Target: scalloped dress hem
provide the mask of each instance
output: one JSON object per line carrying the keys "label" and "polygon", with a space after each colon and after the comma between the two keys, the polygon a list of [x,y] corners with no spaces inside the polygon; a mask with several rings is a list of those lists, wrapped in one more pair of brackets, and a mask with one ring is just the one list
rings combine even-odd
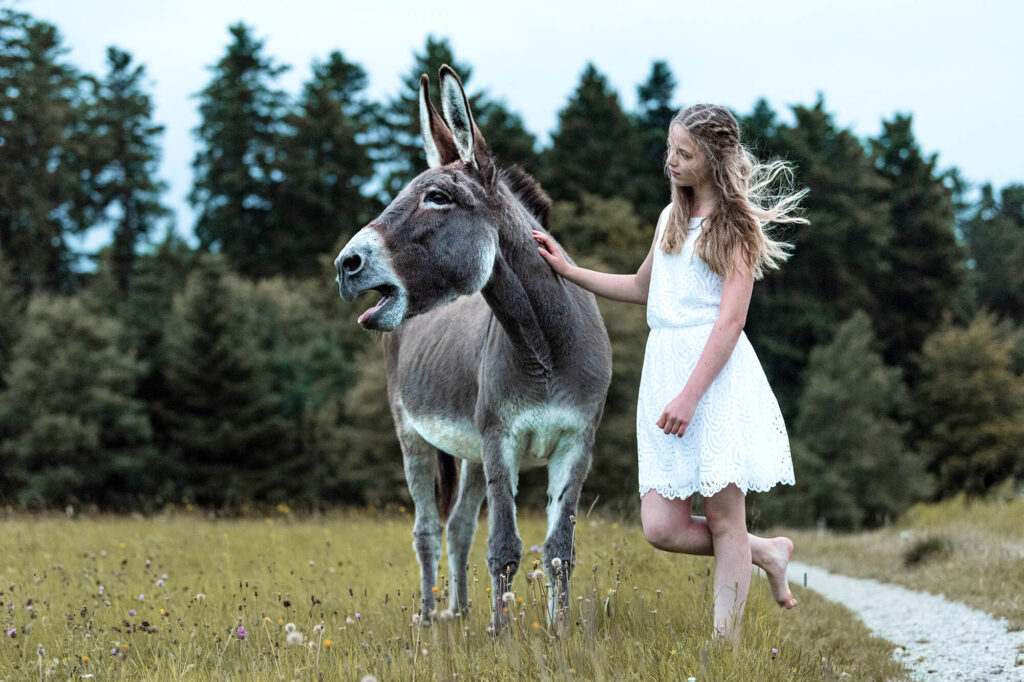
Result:
{"label": "scalloped dress hem", "polygon": [[682,489],[667,485],[639,485],[639,492],[641,500],[649,492],[654,491],[666,499],[688,499],[695,494],[699,494],[705,499],[712,496],[731,484],[736,484],[745,495],[751,492],[760,493],[766,492],[778,485],[795,485],[795,478],[782,479],[769,483],[750,483],[739,481],[729,481],[719,484],[691,486]]}

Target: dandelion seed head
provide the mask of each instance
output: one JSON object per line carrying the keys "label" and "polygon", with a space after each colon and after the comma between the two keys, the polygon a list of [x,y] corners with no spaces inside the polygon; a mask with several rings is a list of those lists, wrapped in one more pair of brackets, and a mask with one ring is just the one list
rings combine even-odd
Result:
{"label": "dandelion seed head", "polygon": [[292,633],[296,631],[296,627],[294,623],[289,622],[285,625],[285,629],[287,633]]}
{"label": "dandelion seed head", "polygon": [[286,640],[289,645],[299,645],[303,643],[304,639],[303,635],[296,631],[290,631],[287,636]]}
{"label": "dandelion seed head", "polygon": [[562,560],[558,557],[556,557],[551,560],[551,564],[552,566],[556,571],[560,569],[562,565]]}
{"label": "dandelion seed head", "polygon": [[314,634],[321,634],[325,629],[325,624],[322,622],[315,626],[314,626],[313,630]]}
{"label": "dandelion seed head", "polygon": [[445,609],[440,612],[439,617],[442,622],[449,622],[454,619],[454,612],[450,609]]}
{"label": "dandelion seed head", "polygon": [[515,594],[510,591],[503,593],[501,598],[503,603],[508,603],[512,602],[515,598]]}

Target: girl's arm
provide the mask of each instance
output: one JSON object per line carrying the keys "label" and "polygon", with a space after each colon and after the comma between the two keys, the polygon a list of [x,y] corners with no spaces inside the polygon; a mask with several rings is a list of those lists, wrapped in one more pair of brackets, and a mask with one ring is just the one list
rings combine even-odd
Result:
{"label": "girl's arm", "polygon": [[681,393],[667,405],[657,424],[667,434],[676,434],[681,438],[692,419],[699,401],[730,358],[744,326],[751,296],[753,283],[752,272],[738,261],[724,279],[719,316],[694,369]]}
{"label": "girl's arm", "polygon": [[600,272],[579,267],[569,263],[549,235],[535,230],[532,235],[539,245],[538,250],[556,273],[589,291],[609,299],[646,305],[649,289],[654,244],[635,275],[619,275]]}

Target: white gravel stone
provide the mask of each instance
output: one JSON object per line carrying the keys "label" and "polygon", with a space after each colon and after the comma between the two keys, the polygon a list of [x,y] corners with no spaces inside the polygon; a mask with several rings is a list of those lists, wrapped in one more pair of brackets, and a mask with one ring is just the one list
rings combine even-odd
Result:
{"label": "white gravel stone", "polygon": [[930,681],[1005,681],[1024,682],[1024,657],[1019,653],[1024,644],[1024,631],[1008,632],[1006,619],[996,619],[982,612],[945,598],[867,579],[853,578],[830,573],[823,569],[791,561],[787,577],[793,585],[805,585],[832,601],[839,602],[854,611],[875,634],[898,645],[893,656],[907,665],[916,679]]}

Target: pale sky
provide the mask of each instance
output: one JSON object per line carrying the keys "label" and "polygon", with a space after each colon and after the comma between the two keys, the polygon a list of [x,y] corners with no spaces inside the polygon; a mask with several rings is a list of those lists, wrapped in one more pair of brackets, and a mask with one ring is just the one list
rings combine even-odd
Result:
{"label": "pale sky", "polygon": [[812,105],[819,91],[837,123],[864,138],[880,133],[882,120],[897,112],[914,114],[914,132],[925,153],[938,152],[941,168],[957,166],[970,182],[1002,185],[1023,181],[1024,122],[1024,2],[1016,0],[967,2],[890,0],[804,0],[692,2],[652,0],[571,2],[524,0],[516,2],[281,0],[13,0],[16,7],[58,25],[76,67],[100,76],[105,72],[105,49],[112,44],[130,52],[148,71],[156,121],[166,126],[160,175],[171,185],[164,201],[178,213],[178,232],[191,235],[193,216],[185,199],[193,180],[190,163],[197,149],[191,131],[198,123],[196,94],[210,81],[209,67],[222,57],[229,41],[228,26],[243,20],[265,44],[265,53],[291,67],[279,85],[294,96],[309,77],[311,63],[338,49],[369,72],[369,97],[379,102],[396,94],[428,34],[449,39],[457,59],[474,68],[469,90],[483,89],[522,116],[528,129],[545,145],[587,61],[607,76],[627,109],[636,107],[636,86],[648,76],[652,61],[666,59],[679,82],[674,103],[715,102],[747,114],[760,96],[785,118],[790,104]]}

